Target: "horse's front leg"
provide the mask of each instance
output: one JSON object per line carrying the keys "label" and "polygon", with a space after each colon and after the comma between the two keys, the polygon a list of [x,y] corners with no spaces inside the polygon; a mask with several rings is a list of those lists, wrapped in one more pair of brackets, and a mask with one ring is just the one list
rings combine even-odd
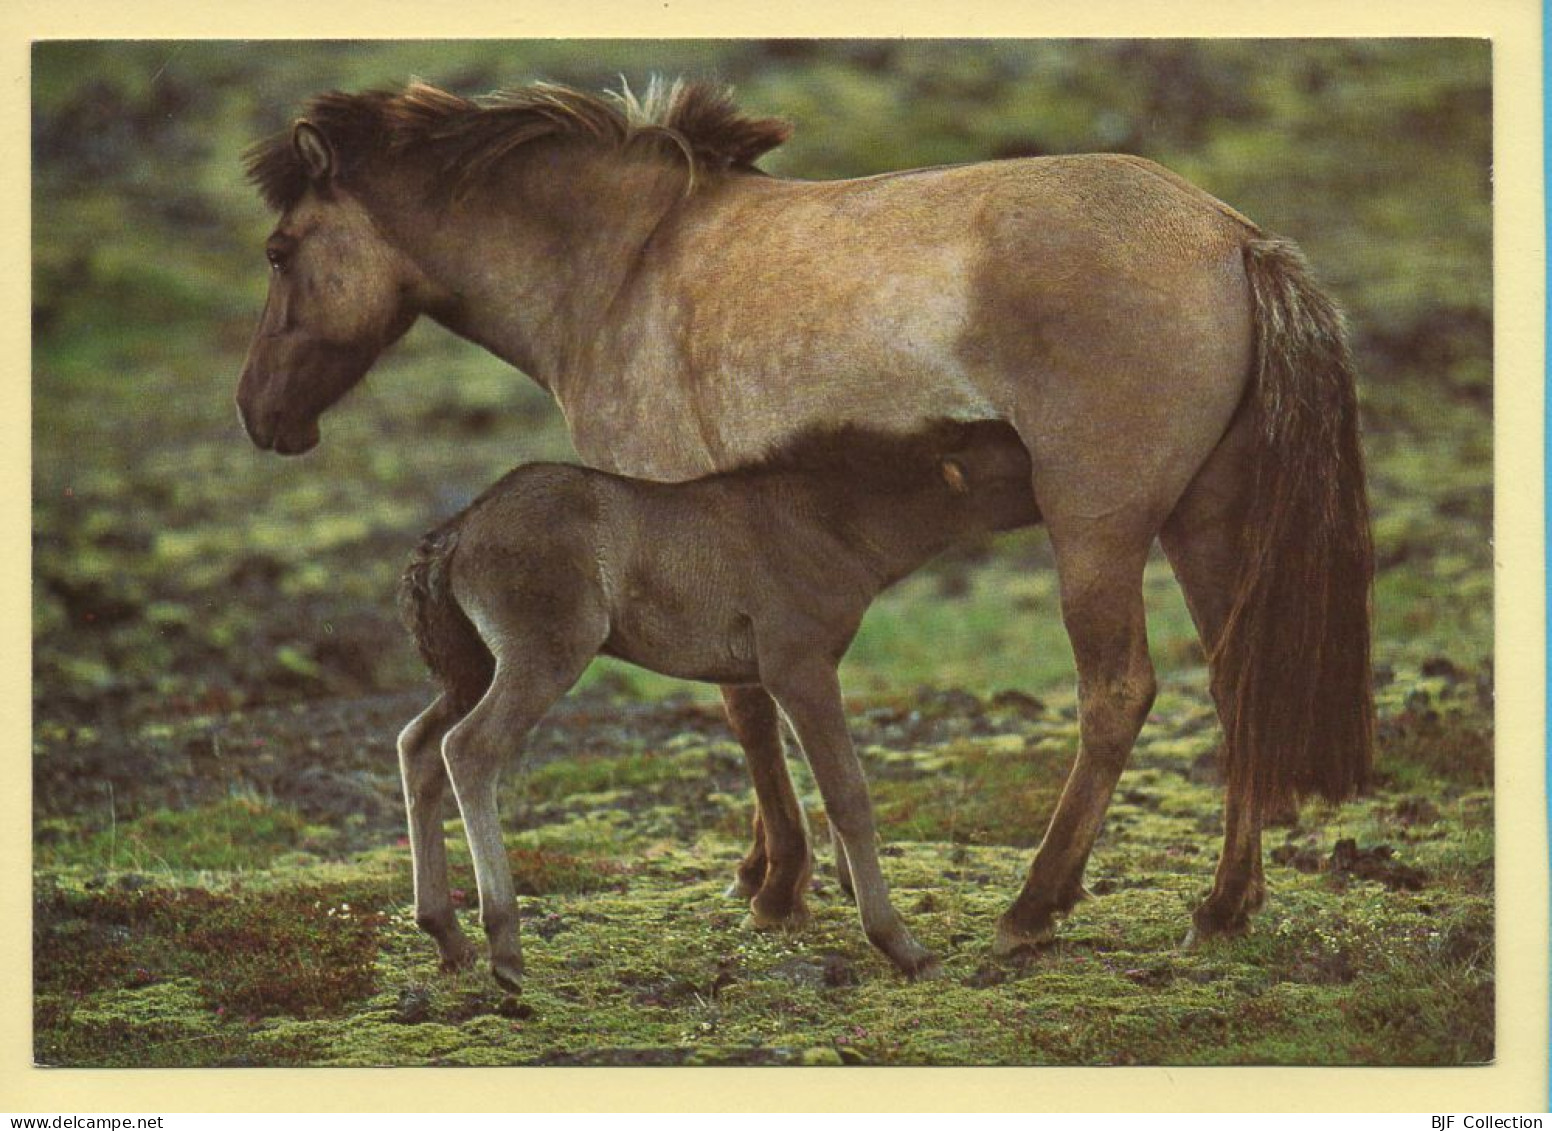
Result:
{"label": "horse's front leg", "polygon": [[448,781],[441,753],[442,740],[457,718],[443,695],[412,721],[399,736],[398,749],[413,865],[416,923],[435,940],[444,970],[460,969],[473,963],[475,950],[459,927],[449,891],[446,852],[442,827],[442,805]]}
{"label": "horse's front leg", "polygon": [[893,906],[878,859],[875,824],[866,782],[849,735],[836,670],[830,662],[815,660],[761,667],[767,688],[789,718],[806,755],[822,796],[830,823],[841,840],[849,866],[862,925],[869,940],[909,977],[929,976],[939,968],[936,957],[916,941]]}
{"label": "horse's front leg", "polygon": [[742,747],[757,799],[753,845],[738,870],[731,893],[751,900],[749,924],[760,928],[800,925],[808,918],[803,896],[813,869],[805,820],[787,769],[776,708],[767,692],[759,686],[724,686],[722,690],[727,716],[734,734]]}

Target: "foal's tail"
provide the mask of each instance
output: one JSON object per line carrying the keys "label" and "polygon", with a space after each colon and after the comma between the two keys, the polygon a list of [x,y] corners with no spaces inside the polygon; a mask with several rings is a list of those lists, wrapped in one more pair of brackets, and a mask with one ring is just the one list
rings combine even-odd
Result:
{"label": "foal's tail", "polygon": [[1337,802],[1362,788],[1370,771],[1374,721],[1370,668],[1370,609],[1373,557],[1353,366],[1340,313],[1314,283],[1299,249],[1285,240],[1256,238],[1246,243],[1244,261],[1254,305],[1254,369],[1248,406],[1259,432],[1239,589],[1214,659],[1228,692],[1228,789],[1257,812],[1270,812],[1310,793]]}
{"label": "foal's tail", "polygon": [[457,716],[468,712],[487,691],[494,673],[494,658],[451,591],[451,566],[461,530],[456,520],[426,535],[418,545],[402,577],[399,589],[399,603],[402,620],[413,636],[421,656]]}

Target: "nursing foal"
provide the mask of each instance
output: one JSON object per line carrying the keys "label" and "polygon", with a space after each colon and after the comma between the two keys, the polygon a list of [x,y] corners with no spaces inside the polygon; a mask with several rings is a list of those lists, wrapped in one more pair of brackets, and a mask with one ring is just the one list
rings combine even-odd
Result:
{"label": "nursing foal", "polygon": [[[467,965],[475,954],[456,923],[448,886],[439,806],[450,778],[471,848],[494,977],[517,990],[522,967],[515,897],[497,813],[496,784],[501,761],[600,653],[662,673],[725,685],[762,685],[785,713],[806,755],[844,859],[867,937],[910,977],[930,972],[937,960],[914,939],[891,904],[878,860],[870,798],[847,728],[836,669],[878,593],[961,538],[1038,522],[1029,457],[1012,428],[1002,422],[942,422],[903,437],[853,428],[805,433],[760,462],[684,483],[653,483],[570,465],[536,464],[520,467],[423,539],[402,580],[404,618],[443,692],[400,736],[399,747],[413,855],[417,922],[434,938],[446,967]],[[773,829],[772,872],[750,906],[755,925],[798,919],[811,864],[802,827]],[[787,813],[779,791],[791,790],[784,768],[751,753],[749,766],[762,814]]]}

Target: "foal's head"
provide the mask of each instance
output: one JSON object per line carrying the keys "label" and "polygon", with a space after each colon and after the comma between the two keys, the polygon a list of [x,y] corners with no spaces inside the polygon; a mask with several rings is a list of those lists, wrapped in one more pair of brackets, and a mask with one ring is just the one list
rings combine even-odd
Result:
{"label": "foal's head", "polygon": [[362,379],[379,355],[411,327],[429,285],[410,259],[384,238],[359,200],[340,183],[340,163],[330,139],[317,127],[303,120],[294,126],[287,149],[273,142],[253,158],[256,179],[271,176],[272,198],[282,213],[264,248],[271,269],[267,300],[239,380],[237,402],[243,426],[256,445],[285,455],[306,452],[319,441],[319,416]]}
{"label": "foal's head", "polygon": [[940,418],[908,434],[889,433],[854,424],[806,429],[756,463],[727,473],[735,477],[771,470],[795,472],[809,482],[811,488],[847,505],[850,514],[859,509],[894,515],[909,497],[942,533],[1011,529],[1041,521],[1033,493],[1031,458],[1014,427],[1000,420],[962,421]]}

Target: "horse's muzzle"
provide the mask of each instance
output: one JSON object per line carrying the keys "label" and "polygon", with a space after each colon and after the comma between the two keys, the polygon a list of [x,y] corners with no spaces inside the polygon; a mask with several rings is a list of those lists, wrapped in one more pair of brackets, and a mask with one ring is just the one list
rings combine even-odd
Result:
{"label": "horse's muzzle", "polygon": [[244,432],[250,441],[261,450],[272,450],[274,443],[274,439],[272,434],[260,431],[253,423],[244,407],[239,403],[237,407],[239,421]]}
{"label": "horse's muzzle", "polygon": [[298,455],[309,451],[319,443],[320,431],[318,423],[314,420],[293,428],[288,428],[277,413],[250,413],[239,400],[238,413],[240,422],[246,435],[257,448],[284,456]]}

